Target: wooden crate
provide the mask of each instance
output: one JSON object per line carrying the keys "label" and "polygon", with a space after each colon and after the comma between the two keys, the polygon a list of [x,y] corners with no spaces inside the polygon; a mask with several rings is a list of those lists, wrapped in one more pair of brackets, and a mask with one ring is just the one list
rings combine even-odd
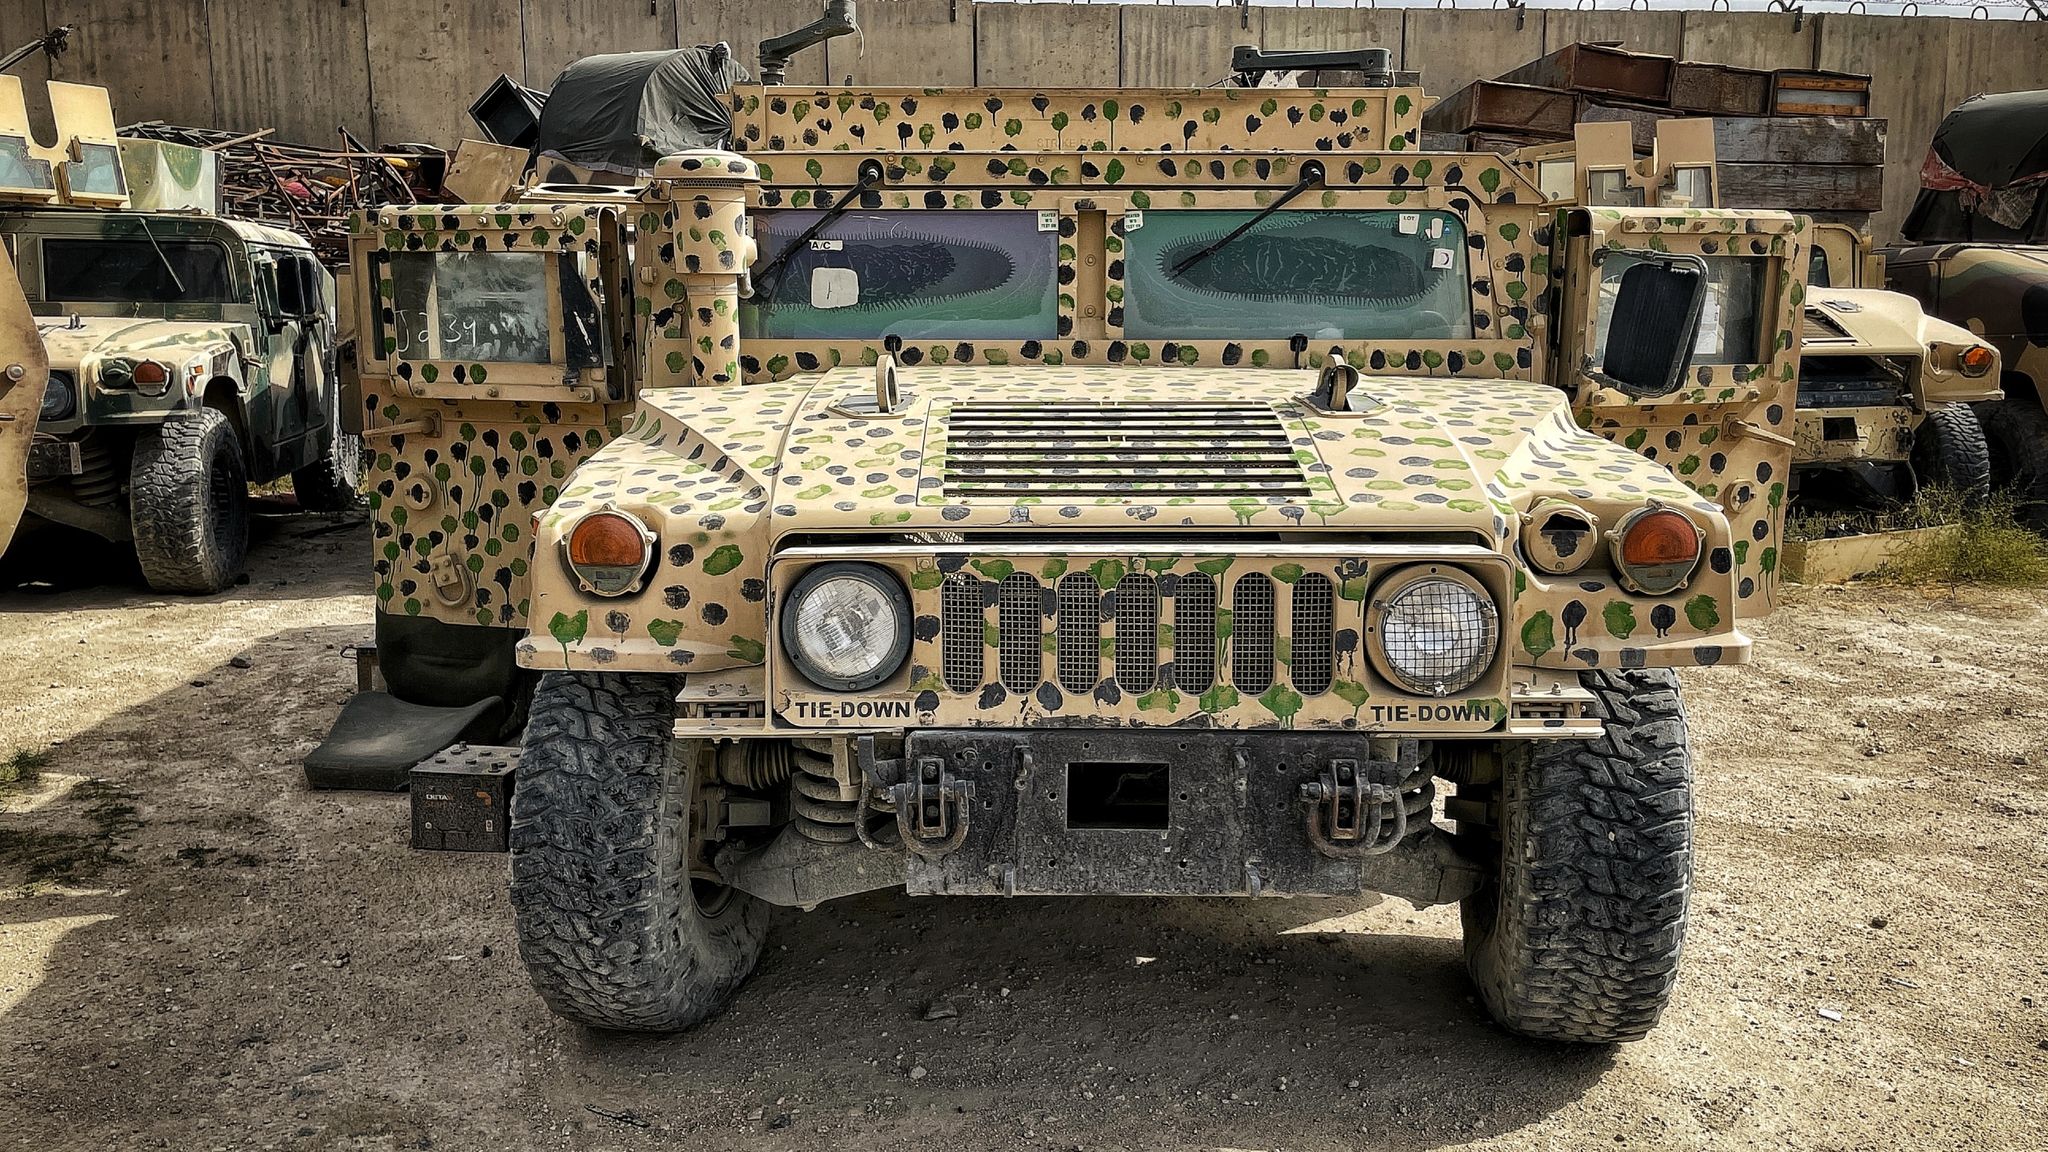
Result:
{"label": "wooden crate", "polygon": [[1611,96],[1633,101],[1660,103],[1666,99],[1672,83],[1673,57],[1630,52],[1603,44],[1576,42],[1495,78],[1503,82],[1567,90],[1582,94]]}
{"label": "wooden crate", "polygon": [[1798,212],[1875,212],[1882,209],[1883,166],[1851,165],[1802,165],[1717,161],[1722,203],[1726,207],[1780,209]]}
{"label": "wooden crate", "polygon": [[1577,114],[1579,98],[1572,93],[1552,88],[1478,80],[1445,98],[1423,113],[1423,129],[1440,132],[1495,131],[1534,135],[1553,140],[1570,139]]}
{"label": "wooden crate", "polygon": [[1675,109],[1708,115],[1759,116],[1770,112],[1772,74],[1766,71],[1716,64],[1680,61],[1674,65],[1671,88],[1666,101]]}
{"label": "wooden crate", "polygon": [[1808,115],[1846,117],[1868,116],[1871,77],[1864,75],[1810,70],[1782,69],[1772,73],[1772,98],[1771,111],[1773,115]]}
{"label": "wooden crate", "polygon": [[1721,161],[1807,165],[1841,165],[1882,166],[1885,161],[1886,119],[1815,116],[1789,116],[1761,118],[1718,118],[1715,125],[1716,157]]}

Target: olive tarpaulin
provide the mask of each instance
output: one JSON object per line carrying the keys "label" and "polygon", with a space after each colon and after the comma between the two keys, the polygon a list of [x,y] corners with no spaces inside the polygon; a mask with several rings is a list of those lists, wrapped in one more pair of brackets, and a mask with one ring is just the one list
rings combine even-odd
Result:
{"label": "olive tarpaulin", "polygon": [[551,86],[542,110],[534,148],[540,160],[556,159],[596,171],[628,177],[646,177],[660,157],[684,150],[730,146],[731,118],[724,92],[752,77],[723,44],[671,50],[595,55],[570,63]]}
{"label": "olive tarpaulin", "polygon": [[2048,89],[1975,96],[1952,110],[1938,127],[1922,167],[1920,192],[1901,229],[1903,236],[1916,244],[1982,240],[2002,242],[2040,242],[2048,239],[2048,142]]}

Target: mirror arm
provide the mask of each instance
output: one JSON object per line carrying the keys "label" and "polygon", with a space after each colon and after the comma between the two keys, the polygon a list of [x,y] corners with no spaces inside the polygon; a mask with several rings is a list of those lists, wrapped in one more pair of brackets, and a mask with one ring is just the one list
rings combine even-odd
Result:
{"label": "mirror arm", "polygon": [[765,298],[773,293],[782,267],[796,253],[802,250],[828,227],[848,212],[864,193],[882,181],[884,173],[880,162],[872,158],[861,162],[857,183],[794,240],[780,251],[760,272],[751,275],[751,284],[744,283],[747,274],[743,273],[743,287],[750,289],[744,294],[750,298]]}

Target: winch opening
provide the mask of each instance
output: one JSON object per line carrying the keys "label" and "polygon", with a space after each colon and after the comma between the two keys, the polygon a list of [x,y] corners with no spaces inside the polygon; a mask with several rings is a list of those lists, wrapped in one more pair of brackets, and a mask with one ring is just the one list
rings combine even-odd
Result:
{"label": "winch opening", "polygon": [[1076,761],[1067,764],[1066,825],[1070,829],[1167,830],[1171,789],[1170,768],[1165,763]]}

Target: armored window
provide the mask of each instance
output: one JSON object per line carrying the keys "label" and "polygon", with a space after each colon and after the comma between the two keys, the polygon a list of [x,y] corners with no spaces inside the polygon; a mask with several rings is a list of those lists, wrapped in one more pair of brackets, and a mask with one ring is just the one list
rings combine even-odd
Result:
{"label": "armored window", "polygon": [[[1708,256],[1704,262],[1708,270],[1707,290],[1690,363],[1694,365],[1759,364],[1766,357],[1763,348],[1768,257]],[[1624,252],[1611,252],[1600,262],[1601,284],[1595,360],[1604,366],[1611,317],[1623,274],[1641,260]]]}
{"label": "armored window", "polygon": [[375,333],[386,358],[417,361],[435,360],[486,363],[564,364],[573,369],[602,367],[605,342],[599,304],[583,267],[588,261],[573,255],[532,252],[465,252],[391,253],[378,262],[379,289],[384,305],[374,316]]}
{"label": "armored window", "polygon": [[177,303],[240,303],[224,246],[213,242],[173,239],[160,234],[167,229],[161,224],[153,240],[137,223],[129,233],[116,238],[44,238],[41,243],[42,300],[53,303],[88,302],[173,304]]}
{"label": "armored window", "polygon": [[1140,227],[1125,226],[1125,335],[1145,339],[1284,339],[1299,334],[1317,340],[1374,338],[1447,339],[1472,336],[1472,295],[1463,222],[1449,212],[1282,210],[1233,239],[1225,238],[1256,214],[1245,211],[1174,210],[1145,212]]}
{"label": "armored window", "polygon": [[780,262],[775,263],[823,214],[813,210],[768,210],[751,215],[760,252],[754,298],[741,312],[742,338],[789,339],[1041,339],[1058,335],[1057,231],[1041,230],[1036,210],[890,210],[846,213]]}

